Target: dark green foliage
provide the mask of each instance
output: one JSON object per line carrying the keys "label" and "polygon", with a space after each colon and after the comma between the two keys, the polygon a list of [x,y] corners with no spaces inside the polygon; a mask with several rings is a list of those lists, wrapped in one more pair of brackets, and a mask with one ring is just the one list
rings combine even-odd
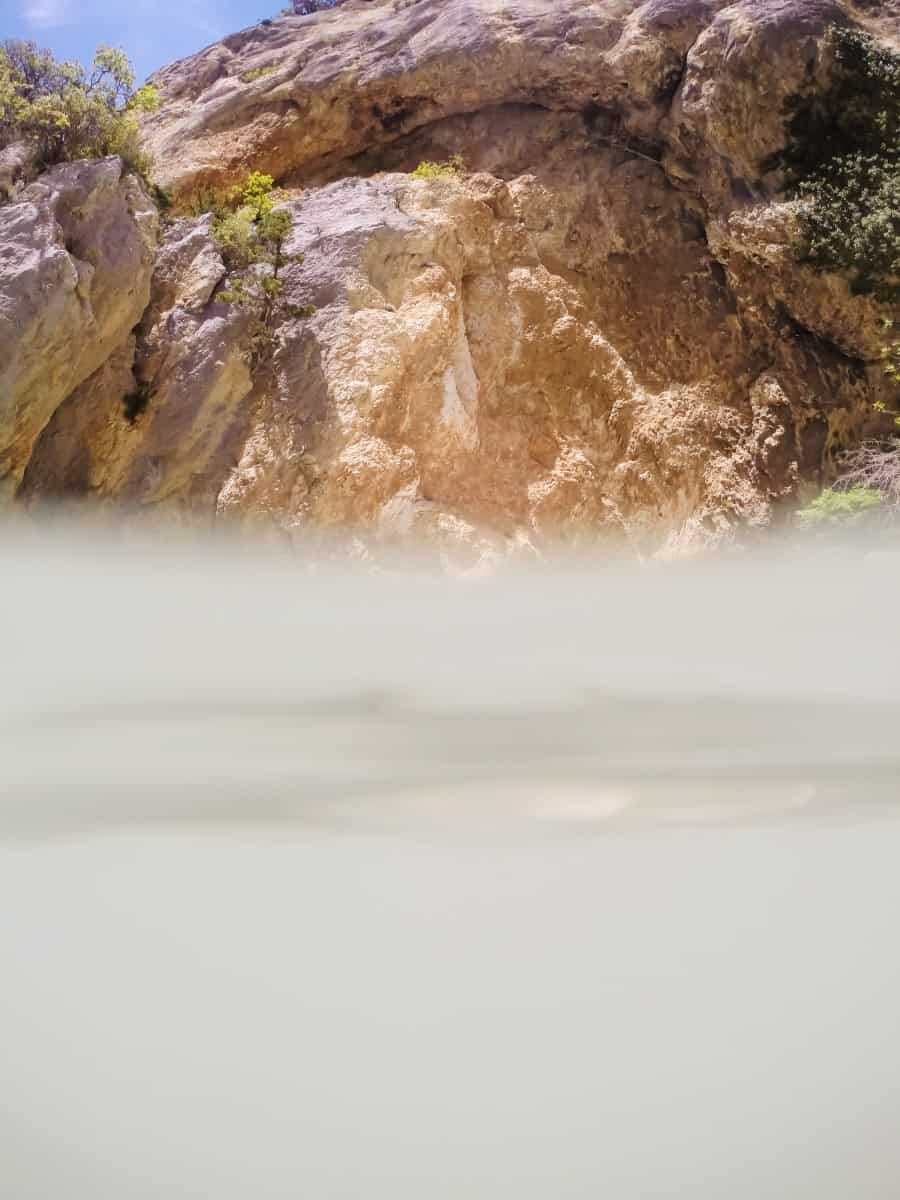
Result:
{"label": "dark green foliage", "polygon": [[168,216],[172,207],[172,200],[170,195],[164,189],[154,182],[149,183],[150,194],[159,212],[164,218]]}
{"label": "dark green foliage", "polygon": [[826,92],[801,95],[792,99],[789,123],[790,143],[768,166],[785,170],[793,194],[810,202],[805,218],[805,257],[822,269],[848,271],[854,290],[896,300],[900,297],[900,54],[876,44],[872,38],[859,30],[834,27],[829,34],[835,54],[831,84]]}
{"label": "dark green foliage", "polygon": [[849,271],[854,292],[875,294],[885,300],[900,300],[900,251],[897,246],[900,235],[900,171],[897,164],[889,164],[874,157],[857,154],[837,161],[827,174],[800,186],[800,194],[813,200],[814,206],[807,218],[807,257],[822,268]]}
{"label": "dark green foliage", "polygon": [[142,381],[137,383],[135,389],[123,398],[123,408],[124,414],[129,424],[134,425],[138,419],[148,407],[151,397],[150,385]]}
{"label": "dark green foliage", "polygon": [[895,153],[900,121],[900,56],[876,44],[870,36],[858,30],[833,27],[828,36],[833,48],[834,65],[830,85],[824,93],[811,91],[789,100],[789,130],[792,142],[777,156],[774,164],[786,168],[795,181],[807,178],[835,159],[858,152],[878,153],[884,143],[894,146]]}

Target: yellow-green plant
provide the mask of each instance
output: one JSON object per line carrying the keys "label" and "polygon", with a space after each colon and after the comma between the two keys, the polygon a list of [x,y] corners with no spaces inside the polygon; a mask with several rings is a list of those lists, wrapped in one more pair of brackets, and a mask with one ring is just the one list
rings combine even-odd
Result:
{"label": "yellow-green plant", "polygon": [[841,489],[827,488],[814,500],[797,514],[800,526],[805,529],[817,529],[860,525],[882,506],[882,496],[880,491],[870,486],[858,485]]}
{"label": "yellow-green plant", "polygon": [[[895,384],[900,384],[900,342],[895,341],[882,349],[881,356],[884,366],[884,374]],[[874,410],[882,414],[892,413],[895,426],[900,427],[900,417],[893,408],[889,408],[887,402],[880,400],[874,402]],[[892,323],[888,322],[888,328]]]}
{"label": "yellow-green plant", "polygon": [[273,73],[277,69],[273,64],[266,66],[262,66],[247,71],[240,75],[240,80],[244,83],[250,83]]}
{"label": "yellow-green plant", "polygon": [[[887,377],[895,383],[900,383],[900,341],[895,341],[882,350],[882,358],[884,365],[884,370]],[[888,328],[892,326],[893,322],[888,322]]]}
{"label": "yellow-green plant", "polygon": [[285,299],[283,272],[289,265],[303,263],[303,255],[287,253],[286,246],[292,227],[292,214],[270,175],[254,172],[231,196],[234,210],[215,218],[213,232],[229,272],[228,286],[217,297],[219,301],[245,309],[250,315],[250,360],[256,366],[266,360],[273,350],[276,326],[284,320],[308,318],[314,311],[313,307],[295,305]]}
{"label": "yellow-green plant", "polygon": [[465,170],[465,164],[461,156],[455,155],[449,159],[443,162],[424,160],[411,172],[412,178],[423,179],[450,178],[461,175]]}

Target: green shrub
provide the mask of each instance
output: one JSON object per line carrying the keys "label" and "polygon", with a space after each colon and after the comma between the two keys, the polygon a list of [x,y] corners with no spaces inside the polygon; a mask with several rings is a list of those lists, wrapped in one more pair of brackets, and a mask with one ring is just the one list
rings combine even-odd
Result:
{"label": "green shrub", "polygon": [[812,92],[794,97],[789,103],[789,146],[766,165],[786,170],[792,194],[808,201],[804,216],[804,256],[821,269],[846,271],[856,292],[873,292],[885,299],[900,298],[900,53],[877,44],[869,35],[858,30],[835,27],[829,31],[834,60],[831,82],[824,94]]}
{"label": "green shrub", "polygon": [[[841,459],[841,473],[840,488],[858,493],[873,492],[879,496],[884,516],[895,521],[900,517],[900,439],[895,437],[870,440],[844,454]],[[895,342],[883,351],[886,375],[895,382],[900,382],[900,343]],[[883,414],[892,413],[895,426],[900,426],[900,416],[882,400],[874,403],[875,410]]]}
{"label": "green shrub", "polygon": [[900,245],[900,163],[877,157],[855,154],[837,160],[816,177],[801,184],[797,193],[813,202],[805,217],[806,233],[805,257],[823,269],[850,272],[852,289],[859,293],[875,293],[882,299],[900,299]]}
{"label": "green shrub", "polygon": [[[848,274],[853,290],[890,302],[900,300],[900,54],[858,29],[834,27],[828,33],[834,58],[829,85],[824,92],[810,89],[789,101],[788,118],[789,144],[766,166],[785,170],[791,194],[806,201],[803,210],[804,242],[801,255],[822,270],[839,270]],[[868,442],[842,457],[843,476],[836,488],[827,490],[798,515],[800,524],[808,528],[859,523],[879,511],[884,517],[900,515],[900,441]],[[882,351],[885,373],[895,383],[900,383],[900,343],[889,340]],[[891,411],[885,401],[876,401],[875,410],[886,414]]]}
{"label": "green shrub", "polygon": [[210,214],[217,218],[226,215],[230,210],[230,197],[228,191],[211,187],[202,187],[186,196],[179,196],[174,206],[175,210],[178,214],[193,217],[198,217]]}
{"label": "green shrub", "polygon": [[871,517],[874,511],[882,507],[882,493],[871,487],[859,485],[840,490],[829,488],[825,490],[809,505],[797,514],[798,522],[802,528],[811,529],[856,525]]}
{"label": "green shrub", "polygon": [[420,163],[411,174],[413,178],[422,179],[448,178],[458,176],[464,172],[466,166],[460,155],[456,155],[444,162],[438,162],[427,160]]}
{"label": "green shrub", "polygon": [[158,93],[148,85],[135,90],[132,66],[123,51],[101,46],[97,50],[90,71],[73,62],[58,62],[49,51],[39,49],[33,42],[10,40],[0,44],[0,149],[22,139],[35,147],[40,168],[66,161],[117,155],[146,179],[151,163],[141,144],[137,113],[155,110],[159,103]]}
{"label": "green shrub", "polygon": [[276,326],[284,320],[308,318],[314,311],[313,307],[293,305],[285,300],[282,273],[286,266],[303,262],[303,255],[289,255],[284,249],[292,227],[291,209],[278,205],[281,199],[271,176],[254,171],[242,186],[231,193],[230,200],[236,207],[217,216],[213,223],[213,233],[229,272],[229,286],[218,294],[217,300],[246,309],[250,316],[250,361],[255,367],[266,361],[274,349]]}

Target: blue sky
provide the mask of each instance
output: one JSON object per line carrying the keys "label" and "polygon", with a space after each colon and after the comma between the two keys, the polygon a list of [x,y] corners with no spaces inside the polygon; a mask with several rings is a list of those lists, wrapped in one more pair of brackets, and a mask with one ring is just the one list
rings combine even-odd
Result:
{"label": "blue sky", "polygon": [[27,38],[51,49],[59,57],[89,61],[96,45],[102,43],[124,48],[134,63],[138,78],[142,79],[160,66],[198,50],[223,36],[252,24],[264,17],[275,15],[284,5],[284,0],[0,0],[0,38]]}

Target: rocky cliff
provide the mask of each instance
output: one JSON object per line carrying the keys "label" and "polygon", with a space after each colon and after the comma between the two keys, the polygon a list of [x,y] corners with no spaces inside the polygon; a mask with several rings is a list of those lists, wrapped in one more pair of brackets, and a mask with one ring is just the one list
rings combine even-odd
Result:
{"label": "rocky cliff", "polygon": [[[774,521],[861,431],[886,384],[878,359],[889,307],[799,259],[797,203],[785,200],[785,179],[771,164],[786,142],[790,98],[826,89],[832,67],[827,29],[851,22],[890,42],[900,30],[897,4],[817,0],[348,0],[333,10],[266,21],[158,74],[164,104],[145,130],[173,210],[156,233],[156,215],[139,185],[111,162],[60,167],[0,210],[0,347],[0,469],[7,490],[24,499],[72,494],[223,518],[260,518],[289,530],[353,530],[363,541],[423,534],[463,563],[567,539],[613,535],[652,552],[692,549]],[[290,251],[306,256],[285,274],[290,301],[317,308],[313,318],[284,320],[267,370],[247,365],[245,317],[219,297],[227,276],[206,217],[183,216],[253,171],[270,172],[285,189],[294,218]],[[410,176],[418,162],[462,156],[466,171],[430,180]]]}

